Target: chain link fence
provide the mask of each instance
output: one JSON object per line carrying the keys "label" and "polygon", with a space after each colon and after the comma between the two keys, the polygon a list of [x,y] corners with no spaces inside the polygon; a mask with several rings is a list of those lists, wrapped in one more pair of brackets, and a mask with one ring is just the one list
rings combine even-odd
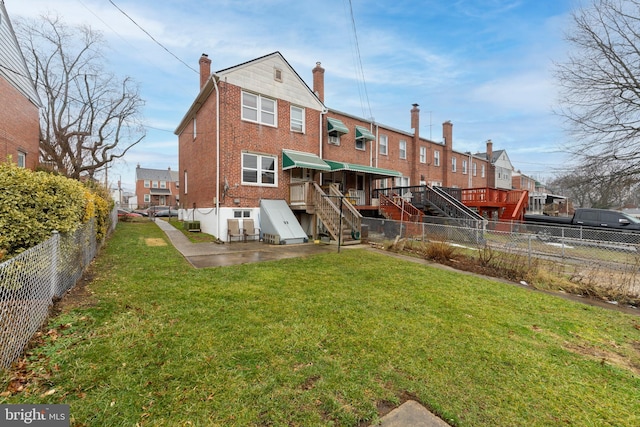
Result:
{"label": "chain link fence", "polygon": [[605,290],[601,294],[637,300],[640,296],[640,233],[576,227],[547,226],[539,224],[531,225],[526,223],[484,222],[463,226],[456,223],[453,219],[432,217],[421,223],[402,222],[385,219],[363,218],[362,222],[370,242],[382,244],[391,242],[398,238],[427,242],[431,241],[444,242],[475,253],[489,249],[501,253],[517,255],[520,262],[530,265],[534,263],[549,274],[564,276],[579,288]]}
{"label": "chain link fence", "polygon": [[[0,265],[0,368],[6,369],[18,358],[31,338],[45,322],[54,301],[62,296],[77,283],[85,269],[96,255],[102,242],[96,240],[95,222],[91,221],[79,227],[74,233],[60,234],[55,231],[50,239],[24,252]],[[111,212],[109,234],[114,230],[118,220],[116,209]]]}

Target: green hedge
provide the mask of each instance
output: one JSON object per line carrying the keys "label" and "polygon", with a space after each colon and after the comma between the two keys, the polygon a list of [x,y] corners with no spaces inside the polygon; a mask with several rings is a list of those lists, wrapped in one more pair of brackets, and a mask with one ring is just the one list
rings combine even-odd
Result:
{"label": "green hedge", "polygon": [[88,221],[92,218],[96,218],[98,239],[104,237],[108,228],[110,204],[97,189],[86,186],[79,181],[41,171],[36,172],[19,167],[9,162],[0,163],[0,227],[0,261],[18,254],[48,239],[54,230],[64,233],[75,231],[79,225]]}

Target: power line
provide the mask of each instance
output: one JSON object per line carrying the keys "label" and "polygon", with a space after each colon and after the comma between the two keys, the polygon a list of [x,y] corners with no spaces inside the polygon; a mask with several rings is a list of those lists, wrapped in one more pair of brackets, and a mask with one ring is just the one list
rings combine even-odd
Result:
{"label": "power line", "polygon": [[157,40],[146,30],[141,26],[132,18],[124,11],[113,2],[113,0],[108,1],[117,9],[135,25],[149,37],[157,44],[177,60],[190,69],[199,75],[199,71],[193,68],[173,53],[161,43]]}
{"label": "power line", "polygon": [[363,68],[358,39],[356,25],[353,10],[352,1],[348,0],[349,10],[355,46],[354,59],[358,83],[358,89],[360,93],[360,79],[361,79],[364,95],[364,100],[363,99],[363,95],[361,92],[360,95],[361,107],[364,115],[366,116],[364,101],[365,101],[367,105],[369,114],[368,118],[373,118],[373,116],[369,100]]}

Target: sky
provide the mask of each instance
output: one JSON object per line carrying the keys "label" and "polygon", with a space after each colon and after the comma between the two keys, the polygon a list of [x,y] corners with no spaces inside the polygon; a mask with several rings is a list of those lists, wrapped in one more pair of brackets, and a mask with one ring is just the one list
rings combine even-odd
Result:
{"label": "sky", "polygon": [[494,150],[505,149],[515,169],[544,182],[566,169],[570,159],[560,148],[569,143],[561,118],[554,113],[558,97],[552,66],[565,59],[568,49],[564,36],[571,25],[571,12],[576,0],[143,0],[4,0],[10,19],[35,18],[48,12],[58,13],[68,25],[86,24],[102,32],[107,42],[105,67],[121,77],[130,76],[138,83],[145,105],[141,114],[148,136],[108,170],[110,186],[121,180],[123,190],[134,191],[136,166],[155,169],[178,168],[178,137],[173,133],[199,92],[198,60],[203,52],[209,55],[213,72],[279,51],[307,84],[312,88],[312,69],[318,61],[325,70],[325,103],[327,107],[410,132],[410,110],[415,102],[421,110],[420,136],[442,142],[442,123],[449,120],[453,123],[453,147],[456,152],[486,152],[486,141],[492,139]]}

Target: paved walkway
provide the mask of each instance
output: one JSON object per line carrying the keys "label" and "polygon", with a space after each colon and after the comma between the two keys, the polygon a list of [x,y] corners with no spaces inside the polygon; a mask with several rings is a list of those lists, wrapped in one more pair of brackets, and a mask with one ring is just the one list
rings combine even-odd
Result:
{"label": "paved walkway", "polygon": [[[237,242],[220,244],[216,243],[193,243],[180,231],[164,220],[156,219],[155,223],[163,230],[171,242],[182,255],[196,268],[226,266],[296,257],[302,257],[314,254],[338,251],[338,247],[334,245],[318,244],[312,243],[289,245],[272,245],[259,242]],[[415,401],[409,400],[382,417],[378,426],[387,427],[448,427],[449,425]],[[340,249],[362,248],[362,245],[341,247]]]}

